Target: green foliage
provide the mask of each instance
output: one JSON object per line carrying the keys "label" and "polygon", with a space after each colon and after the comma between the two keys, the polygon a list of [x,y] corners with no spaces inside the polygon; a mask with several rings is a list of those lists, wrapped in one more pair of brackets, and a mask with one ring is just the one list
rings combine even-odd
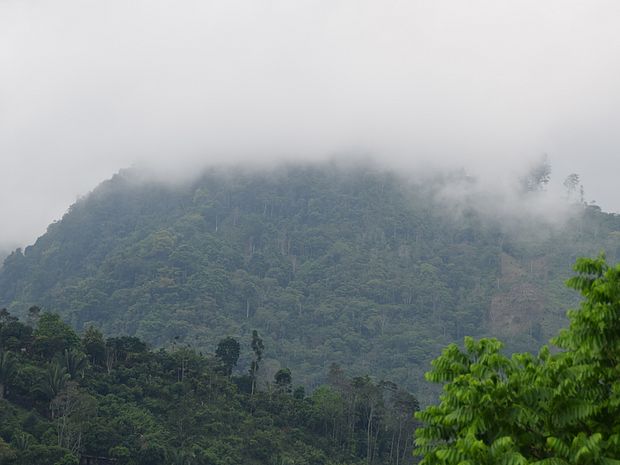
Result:
{"label": "green foliage", "polygon": [[88,364],[87,356],[83,353],[77,350],[73,349],[69,350],[65,349],[64,354],[60,357],[60,363],[65,369],[70,378],[73,379],[77,378],[79,376],[84,377],[84,372]]}
{"label": "green foliage", "polygon": [[79,459],[73,454],[65,454],[59,461],[55,462],[55,464],[53,465],[79,465]]}
{"label": "green foliage", "polygon": [[[371,373],[413,390],[427,402],[437,396],[423,381],[423,373],[445,345],[470,335],[478,338],[491,335],[504,337],[508,350],[535,350],[566,321],[559,310],[575,304],[575,297],[562,285],[575,258],[605,249],[611,259],[620,257],[620,216],[602,213],[594,206],[572,205],[563,224],[533,215],[503,218],[485,212],[468,186],[472,180],[459,173],[410,180],[366,166],[356,168],[321,164],[289,166],[276,170],[213,169],[182,185],[171,186],[143,180],[133,169],[119,174],[79,201],[33,245],[10,255],[0,269],[0,305],[35,324],[38,315],[28,311],[35,303],[57,312],[80,333],[95,324],[107,336],[134,336],[156,348],[190,344],[195,350],[212,353],[223,336],[232,335],[242,344],[238,370],[249,372],[253,356],[246,350],[255,328],[269,349],[258,373],[259,383],[269,382],[279,367],[292,367],[296,381],[308,388],[324,383],[330,362],[348,367],[355,376]],[[97,334],[83,334],[92,341],[81,349],[95,366],[115,366],[114,348],[103,349]],[[38,353],[49,360],[77,346],[64,338],[40,339]],[[14,332],[27,326],[5,327],[4,348],[18,354],[28,336]],[[548,175],[544,162],[530,173],[531,190],[539,191]],[[463,195],[446,202],[446,195],[462,189]],[[531,192],[524,196],[535,198],[541,192]],[[49,324],[44,315],[38,326]]]}
{"label": "green foliage", "polygon": [[216,357],[220,360],[225,373],[230,376],[233,368],[237,365],[240,353],[240,345],[238,341],[232,337],[228,337],[223,339],[219,342],[215,352]]}
{"label": "green foliage", "polygon": [[[340,373],[338,386],[320,388],[312,397],[306,397],[302,386],[291,396],[293,376],[289,368],[277,371],[273,383],[252,393],[237,390],[237,379],[221,369],[223,355],[203,355],[186,346],[173,345],[169,350],[151,350],[137,337],[104,338],[95,327],[89,327],[78,346],[66,349],[51,360],[36,351],[40,340],[26,337],[24,350],[16,355],[3,351],[4,360],[12,364],[6,398],[0,400],[0,463],[16,465],[77,465],[81,456],[110,457],[119,465],[144,465],[283,464],[288,463],[324,465],[396,464],[412,464],[410,426],[403,414],[410,420],[418,403],[398,404],[384,382],[376,383],[366,376],[361,383]],[[256,331],[253,342],[244,355],[263,360],[266,350]],[[17,321],[7,312],[0,324],[0,332],[6,324],[14,325]],[[59,328],[57,315],[49,317],[41,316],[44,329],[50,321]],[[223,346],[239,347],[234,339],[225,337]],[[320,392],[329,392],[330,403]],[[368,406],[374,410],[369,418]],[[61,339],[70,340],[66,333]],[[38,331],[37,338],[45,337]],[[370,401],[369,392],[375,393]]]}
{"label": "green foliage", "polygon": [[13,354],[0,348],[0,400],[4,398],[5,390],[15,375],[17,370],[17,365]]}
{"label": "green foliage", "polygon": [[7,463],[11,463],[16,457],[16,453],[14,449],[1,438],[0,439],[0,465],[6,464]]}
{"label": "green foliage", "polygon": [[40,318],[37,327],[34,332],[34,341],[33,350],[42,357],[49,359],[56,355],[72,349],[77,349],[80,345],[80,339],[73,329],[61,319],[60,315],[52,313],[43,313]]}
{"label": "green foliage", "polygon": [[46,396],[48,400],[53,400],[56,396],[62,392],[71,377],[66,368],[56,361],[48,363],[45,371],[45,375],[38,389]]}
{"label": "green foliage", "polygon": [[445,383],[439,404],[430,406],[416,416],[426,424],[416,431],[417,453],[423,456],[422,465],[443,464],[527,464],[546,465],[559,464],[608,465],[620,463],[620,337],[620,264],[612,267],[601,257],[594,259],[579,258],[574,268],[578,274],[567,282],[569,286],[581,292],[583,299],[579,309],[567,312],[571,325],[552,341],[564,351],[552,353],[545,346],[536,357],[527,353],[507,357],[501,353],[502,344],[495,340],[466,338],[463,351],[452,343],[433,363],[433,368],[426,376],[431,382]]}
{"label": "green foliage", "polygon": [[253,329],[252,334],[251,346],[253,353],[253,358],[251,362],[250,371],[249,372],[252,384],[251,390],[251,394],[254,394],[256,388],[257,378],[257,373],[260,367],[260,362],[261,362],[264,350],[264,344],[257,331]]}
{"label": "green foliage", "polygon": [[97,365],[103,365],[106,359],[106,346],[103,335],[102,333],[92,326],[89,326],[84,333],[82,337],[82,345],[92,364]]}
{"label": "green foliage", "polygon": [[278,371],[274,376],[274,382],[276,387],[280,392],[291,393],[292,389],[292,377],[291,370],[287,368],[278,370]]}

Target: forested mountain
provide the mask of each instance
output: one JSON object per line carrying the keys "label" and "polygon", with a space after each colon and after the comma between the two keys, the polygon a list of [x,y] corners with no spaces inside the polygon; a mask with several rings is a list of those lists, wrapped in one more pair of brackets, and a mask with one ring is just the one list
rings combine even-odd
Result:
{"label": "forested mountain", "polygon": [[[475,182],[461,174],[427,176],[412,182],[388,171],[321,164],[290,166],[276,170],[211,169],[192,182],[170,184],[145,180],[134,170],[122,172],[79,201],[33,245],[10,254],[0,272],[0,305],[23,317],[32,304],[60,314],[79,331],[96,324],[105,334],[136,336],[157,347],[185,343],[198,350],[213,352],[218,340],[226,334],[247,342],[254,327],[263,335],[267,349],[260,375],[268,381],[281,366],[292,367],[298,381],[311,389],[324,382],[331,362],[346,366],[354,376],[368,373],[379,379],[392,380],[428,400],[421,375],[443,346],[464,336],[501,335],[512,349],[534,349],[563,324],[565,311],[578,298],[562,285],[576,257],[594,255],[604,248],[612,262],[620,258],[620,217],[579,203],[562,222],[544,219],[556,216],[552,210],[543,215],[499,216],[468,200],[466,188],[457,204],[442,194],[449,188]],[[241,358],[242,370],[249,365],[249,358]]]}

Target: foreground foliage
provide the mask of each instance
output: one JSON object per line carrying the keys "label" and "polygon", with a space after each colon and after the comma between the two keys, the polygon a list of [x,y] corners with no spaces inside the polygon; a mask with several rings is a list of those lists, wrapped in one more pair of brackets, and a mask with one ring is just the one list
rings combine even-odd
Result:
{"label": "foreground foliage", "polygon": [[[332,382],[306,397],[303,387],[294,388],[292,371],[281,368],[270,383],[256,384],[256,376],[262,368],[255,362],[248,374],[234,373],[241,346],[234,338],[222,338],[215,356],[201,355],[185,345],[179,345],[169,350],[149,350],[144,342],[134,337],[105,337],[91,326],[80,337],[56,314],[42,313],[34,306],[29,314],[30,325],[24,324],[4,310],[0,310],[0,464],[29,465],[76,465],[83,455],[112,458],[117,465],[236,465],[240,464],[309,465],[412,464],[413,413],[418,406],[416,398],[389,382],[376,382],[367,377],[350,379],[337,365],[332,367]],[[256,352],[266,350],[259,335],[255,331],[252,345]]]}
{"label": "foreground foliage", "polygon": [[574,267],[578,274],[567,282],[569,286],[581,292],[584,298],[580,309],[569,311],[570,326],[551,341],[563,351],[555,353],[545,346],[536,357],[530,354],[516,354],[509,358],[501,353],[502,344],[492,339],[475,340],[466,337],[464,351],[451,344],[433,364],[433,368],[426,376],[431,381],[445,384],[440,404],[431,406],[417,415],[426,425],[417,430],[417,452],[423,456],[422,465],[527,465],[620,465],[620,265],[609,266],[603,256],[596,259],[579,259]]}

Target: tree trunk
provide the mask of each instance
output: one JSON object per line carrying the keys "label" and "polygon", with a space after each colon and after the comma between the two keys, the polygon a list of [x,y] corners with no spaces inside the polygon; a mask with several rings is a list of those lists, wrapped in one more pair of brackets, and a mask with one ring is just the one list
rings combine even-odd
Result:
{"label": "tree trunk", "polygon": [[377,427],[375,431],[375,436],[373,442],[373,447],[371,453],[371,463],[374,459],[374,457],[377,449],[378,439],[380,429],[378,424]]}
{"label": "tree trunk", "polygon": [[404,462],[407,455],[407,451],[409,448],[410,438],[408,437],[407,436],[406,441],[403,450],[402,457],[401,455],[401,460]]}
{"label": "tree trunk", "polygon": [[396,465],[399,465],[400,453],[400,447],[402,431],[402,425],[400,421],[399,422],[399,430],[397,443],[396,454]]}
{"label": "tree trunk", "polygon": [[367,432],[367,461],[369,465],[371,462],[372,439],[372,427],[373,409],[371,406],[368,419]]}

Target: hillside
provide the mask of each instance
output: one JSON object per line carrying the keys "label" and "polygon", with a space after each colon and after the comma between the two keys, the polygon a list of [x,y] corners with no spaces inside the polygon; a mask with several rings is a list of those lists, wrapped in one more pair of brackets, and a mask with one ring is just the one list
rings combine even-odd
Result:
{"label": "hillside", "polygon": [[[31,312],[30,319],[35,328],[22,323],[7,312],[0,312],[0,463],[8,465],[76,465],[84,462],[123,465],[188,465],[287,464],[314,465],[413,464],[413,413],[418,407],[415,397],[390,383],[375,383],[367,377],[349,378],[342,370],[332,369],[331,383],[306,396],[303,387],[295,386],[295,374],[288,370],[280,370],[263,391],[251,393],[252,373],[230,377],[228,368],[236,363],[236,356],[203,356],[186,347],[175,347],[169,351],[148,349],[145,343],[134,337],[113,337],[105,339],[97,329],[90,326],[81,338],[55,314]],[[223,339],[220,347],[231,347],[231,339]]]}
{"label": "hillside", "polygon": [[[23,317],[32,304],[58,313],[79,331],[94,323],[106,334],[137,336],[158,347],[183,342],[199,350],[212,352],[223,334],[247,341],[252,328],[260,330],[266,345],[263,377],[270,380],[279,367],[292,367],[298,380],[311,389],[323,382],[332,361],[346,367],[354,375],[366,374],[389,379],[424,397],[428,396],[421,375],[443,346],[464,336],[501,335],[512,349],[533,349],[564,323],[565,309],[574,305],[577,297],[562,285],[576,256],[590,256],[605,248],[611,262],[620,259],[620,216],[602,213],[597,207],[574,206],[572,217],[555,224],[534,216],[507,223],[471,205],[455,209],[437,194],[449,184],[464,181],[458,175],[427,177],[411,183],[392,173],[369,168],[349,169],[327,164],[291,166],[272,171],[212,169],[191,183],[172,185],[143,180],[133,171],[122,172],[79,201],[33,245],[8,256],[0,273],[0,305]],[[242,358],[239,366],[246,367],[250,360]]]}

